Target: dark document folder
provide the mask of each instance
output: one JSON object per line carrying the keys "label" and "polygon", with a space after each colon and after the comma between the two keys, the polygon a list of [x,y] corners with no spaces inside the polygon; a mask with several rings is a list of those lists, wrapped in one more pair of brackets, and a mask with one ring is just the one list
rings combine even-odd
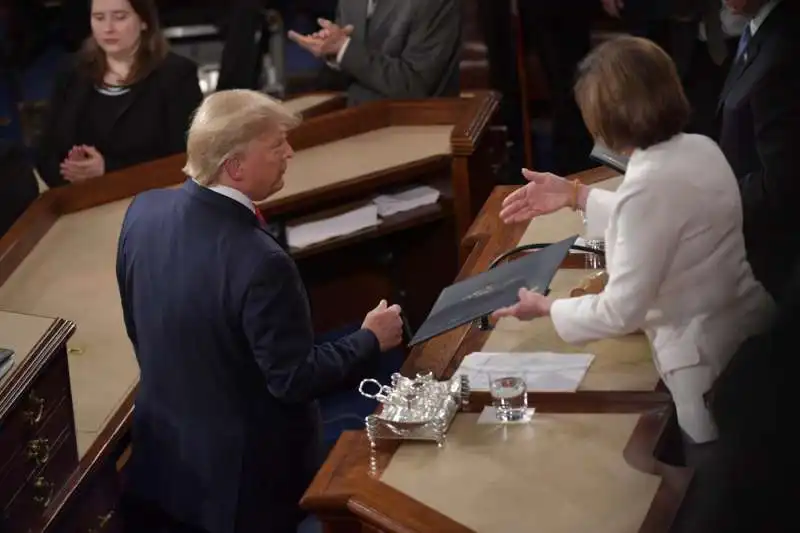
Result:
{"label": "dark document folder", "polygon": [[502,264],[492,269],[447,287],[442,291],[427,318],[408,345],[413,346],[459,326],[487,315],[500,308],[512,305],[517,302],[519,289],[524,288],[545,294],[557,270],[568,254],[578,235],[557,243],[549,245],[537,251],[529,253],[519,259]]}

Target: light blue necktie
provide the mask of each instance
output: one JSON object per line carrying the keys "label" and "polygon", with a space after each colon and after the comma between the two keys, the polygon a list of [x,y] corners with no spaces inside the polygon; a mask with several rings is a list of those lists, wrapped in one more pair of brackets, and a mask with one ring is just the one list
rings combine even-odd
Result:
{"label": "light blue necktie", "polygon": [[746,54],[748,47],[752,37],[751,25],[748,23],[745,27],[742,33],[739,43],[736,57],[737,61],[744,55]]}

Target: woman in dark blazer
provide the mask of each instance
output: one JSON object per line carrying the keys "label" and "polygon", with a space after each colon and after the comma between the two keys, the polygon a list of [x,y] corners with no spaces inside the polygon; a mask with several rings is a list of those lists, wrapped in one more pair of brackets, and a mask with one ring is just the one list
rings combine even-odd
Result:
{"label": "woman in dark blazer", "polygon": [[50,111],[38,152],[37,167],[42,179],[51,187],[92,179],[111,171],[185,151],[185,137],[191,114],[202,100],[196,66],[192,61],[170,52],[159,27],[157,11],[153,0],[93,0],[91,15],[92,33],[77,57],[57,80],[50,104]]}

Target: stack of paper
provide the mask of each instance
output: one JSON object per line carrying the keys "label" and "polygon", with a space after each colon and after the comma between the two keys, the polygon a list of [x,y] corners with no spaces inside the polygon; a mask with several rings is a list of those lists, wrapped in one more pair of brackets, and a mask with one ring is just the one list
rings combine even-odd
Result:
{"label": "stack of paper", "polygon": [[399,193],[388,195],[381,195],[374,198],[373,202],[377,207],[379,216],[383,218],[402,212],[412,210],[426,205],[430,205],[434,204],[438,201],[440,194],[438,190],[429,186],[420,186]]}
{"label": "stack of paper", "polygon": [[338,237],[345,236],[380,224],[377,207],[371,203],[362,207],[349,211],[343,214],[296,225],[287,225],[286,230],[287,245],[291,248],[300,249]]}
{"label": "stack of paper", "polygon": [[592,354],[564,354],[544,352],[534,353],[498,353],[476,352],[465,357],[455,374],[459,375],[466,374],[469,378],[471,390],[489,390],[489,375],[506,371],[523,374],[529,391],[540,392],[576,392],[594,358]]}

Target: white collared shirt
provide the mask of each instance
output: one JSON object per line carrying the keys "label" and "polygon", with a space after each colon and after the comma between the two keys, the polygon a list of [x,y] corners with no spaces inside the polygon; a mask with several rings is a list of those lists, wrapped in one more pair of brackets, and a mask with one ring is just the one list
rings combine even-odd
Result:
{"label": "white collared shirt", "polygon": [[218,185],[206,186],[199,184],[196,180],[192,180],[200,186],[219,194],[227,197],[239,203],[248,208],[251,212],[255,213],[255,209],[253,201],[240,191],[228,186],[216,184]]}

